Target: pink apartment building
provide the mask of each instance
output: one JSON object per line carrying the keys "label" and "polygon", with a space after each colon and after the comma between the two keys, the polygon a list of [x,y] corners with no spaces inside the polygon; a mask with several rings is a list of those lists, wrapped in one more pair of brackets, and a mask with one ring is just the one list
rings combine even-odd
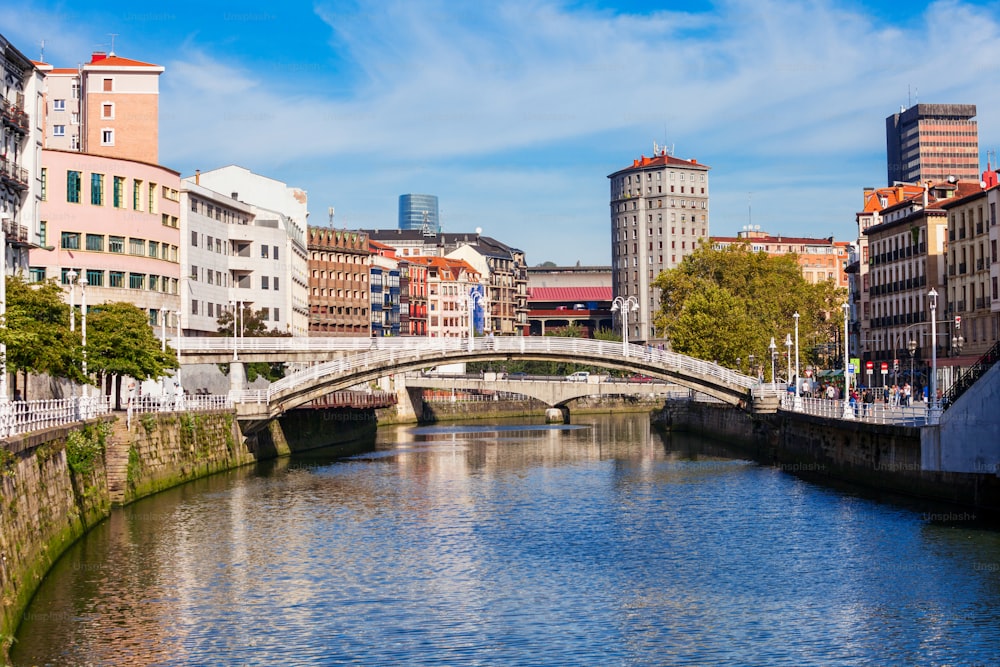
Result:
{"label": "pink apartment building", "polygon": [[[56,278],[68,288],[70,269],[86,281],[86,296],[88,305],[112,301],[127,301],[147,311],[151,325],[160,326],[165,311],[171,312],[166,326],[174,326],[180,306],[179,199],[180,173],[158,165],[134,160],[59,150],[45,149],[43,153],[40,249],[30,250],[29,271],[34,280]],[[76,291],[76,306],[80,305],[80,287]]]}

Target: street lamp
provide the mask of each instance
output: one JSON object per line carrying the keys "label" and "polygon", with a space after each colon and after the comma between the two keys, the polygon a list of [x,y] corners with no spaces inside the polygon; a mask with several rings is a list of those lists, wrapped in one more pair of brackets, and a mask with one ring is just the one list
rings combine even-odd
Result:
{"label": "street lamp", "polygon": [[748,373],[753,376],[756,376],[755,367],[755,355],[751,353],[748,356],[748,365],[749,363]]}
{"label": "street lamp", "polygon": [[964,337],[960,335],[952,336],[952,346],[953,356],[957,356],[961,355],[962,349],[964,346]]}
{"label": "street lamp", "polygon": [[639,306],[637,298],[633,296],[627,297],[618,296],[613,299],[611,312],[620,312],[622,316],[622,327],[623,357],[629,357],[628,340],[628,312],[635,312],[639,310]]}
{"label": "street lamp", "polygon": [[88,281],[85,274],[81,274],[79,280],[79,284],[81,288],[81,323],[82,345],[82,370],[84,378],[84,382],[82,388],[82,399],[87,399],[88,389],[87,344],[87,316],[86,293],[86,288]]}
{"label": "street lamp", "polygon": [[776,345],[774,337],[772,335],[768,349],[770,353],[771,361],[771,369],[772,371],[771,378],[772,386],[775,382],[775,371],[776,349]]}
{"label": "street lamp", "polygon": [[802,411],[802,402],[799,389],[800,366],[799,365],[799,336],[798,334],[800,314],[796,311],[793,315],[794,321],[795,343],[795,387],[794,410],[798,411]]}
{"label": "street lamp", "polygon": [[907,347],[910,358],[911,365],[910,382],[911,388],[915,389],[916,385],[914,375],[914,358],[917,347],[918,346],[916,340],[910,339],[907,344]]}
{"label": "street lamp", "polygon": [[793,344],[790,332],[788,333],[785,340],[784,344],[786,347],[786,355],[788,370],[786,381],[790,383],[792,374],[791,357],[791,348]]}
{"label": "street lamp", "polygon": [[843,412],[843,419],[853,419],[854,415],[850,405],[850,377],[849,354],[849,316],[850,304],[846,301],[842,306],[844,313],[844,391],[843,399],[844,401]]}
{"label": "street lamp", "polygon": [[932,288],[928,293],[929,303],[931,314],[932,330],[931,351],[932,363],[929,396],[929,406],[928,423],[933,424],[938,424],[937,383],[937,378],[936,329],[937,291]]}
{"label": "street lamp", "polygon": [[75,283],[78,276],[77,272],[71,268],[66,274],[66,278],[69,285],[69,296],[70,318],[70,331],[75,332]]}

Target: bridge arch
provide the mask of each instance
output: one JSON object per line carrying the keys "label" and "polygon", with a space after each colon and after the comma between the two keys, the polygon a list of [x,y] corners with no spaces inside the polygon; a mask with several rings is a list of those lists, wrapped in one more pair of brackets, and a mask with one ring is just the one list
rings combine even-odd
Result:
{"label": "bridge arch", "polygon": [[422,370],[442,364],[465,362],[520,360],[556,361],[588,365],[663,379],[708,395],[732,405],[750,405],[755,379],[710,362],[667,351],[614,342],[575,338],[543,337],[495,337],[470,340],[451,338],[418,339],[406,338],[378,339],[378,349],[372,347],[313,365],[278,380],[260,392],[246,392],[234,397],[239,404],[238,413],[243,420],[267,421],[325,394],[396,373]]}

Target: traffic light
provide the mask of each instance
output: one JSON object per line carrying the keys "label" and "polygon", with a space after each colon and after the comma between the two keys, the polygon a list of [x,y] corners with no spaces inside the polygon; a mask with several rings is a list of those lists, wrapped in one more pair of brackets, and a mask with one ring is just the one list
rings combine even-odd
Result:
{"label": "traffic light", "polygon": [[899,369],[899,361],[898,359],[894,359],[893,364],[893,371],[898,373]]}
{"label": "traffic light", "polygon": [[957,314],[954,318],[954,325],[956,330],[960,329],[961,323],[961,316]]}

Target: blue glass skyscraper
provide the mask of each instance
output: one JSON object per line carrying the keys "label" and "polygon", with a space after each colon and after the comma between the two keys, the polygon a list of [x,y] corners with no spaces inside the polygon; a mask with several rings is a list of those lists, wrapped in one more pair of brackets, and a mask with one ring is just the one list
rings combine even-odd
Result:
{"label": "blue glass skyscraper", "polygon": [[422,230],[426,226],[427,232],[440,233],[441,229],[438,210],[438,199],[436,195],[416,194],[405,194],[399,196],[399,207],[398,222],[400,230]]}

